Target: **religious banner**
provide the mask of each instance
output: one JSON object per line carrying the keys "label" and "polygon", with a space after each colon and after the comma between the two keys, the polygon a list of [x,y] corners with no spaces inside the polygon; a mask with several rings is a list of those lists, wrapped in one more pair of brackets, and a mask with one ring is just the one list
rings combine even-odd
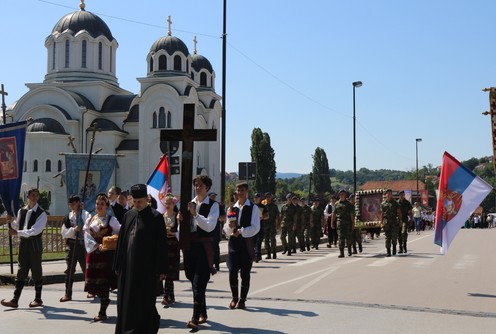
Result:
{"label": "religious banner", "polygon": [[77,153],[65,153],[66,163],[66,181],[67,197],[76,194],[82,198],[83,192],[85,192],[84,204],[87,211],[91,213],[95,208],[96,195],[102,192],[106,194],[110,179],[114,171],[116,163],[116,156],[112,154],[92,154],[88,172],[86,186],[84,183],[86,176],[86,171],[88,167],[88,160],[89,154]]}
{"label": "religious banner", "polygon": [[22,179],[22,173],[26,132],[27,122],[23,121],[21,122],[11,123],[0,126],[0,196],[9,215],[14,216],[19,208],[19,196]]}

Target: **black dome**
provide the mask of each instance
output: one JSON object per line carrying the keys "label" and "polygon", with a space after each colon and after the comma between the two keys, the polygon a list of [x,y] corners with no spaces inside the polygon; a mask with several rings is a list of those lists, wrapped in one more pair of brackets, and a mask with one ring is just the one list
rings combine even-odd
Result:
{"label": "black dome", "polygon": [[50,118],[42,118],[34,120],[31,124],[29,124],[26,130],[28,132],[49,132],[51,133],[67,135],[64,128],[63,127],[58,121]]}
{"label": "black dome", "polygon": [[103,20],[96,15],[90,12],[83,10],[73,12],[66,15],[57,22],[52,31],[52,34],[57,32],[62,33],[68,30],[72,35],[76,35],[80,31],[86,30],[93,38],[103,35],[110,41],[114,39],[111,32],[109,28]]}
{"label": "black dome", "polygon": [[205,69],[211,73],[213,73],[213,69],[211,64],[208,59],[201,55],[196,54],[192,56],[192,61],[191,65],[194,70],[198,72],[202,69]]}
{"label": "black dome", "polygon": [[185,56],[189,56],[189,51],[186,45],[179,38],[172,36],[167,36],[157,39],[150,48],[150,52],[156,52],[160,50],[164,50],[170,55],[177,51],[182,52]]}

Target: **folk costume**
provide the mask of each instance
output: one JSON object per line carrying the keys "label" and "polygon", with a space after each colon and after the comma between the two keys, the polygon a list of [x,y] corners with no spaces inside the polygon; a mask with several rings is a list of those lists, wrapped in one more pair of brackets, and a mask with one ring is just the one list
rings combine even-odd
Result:
{"label": "folk costume", "polygon": [[30,209],[28,205],[19,210],[16,221],[12,222],[12,228],[17,230],[17,234],[19,238],[18,269],[15,281],[15,289],[13,299],[10,301],[1,300],[1,305],[16,308],[18,307],[18,302],[30,269],[35,288],[35,299],[28,305],[31,307],[41,306],[43,303],[41,298],[42,286],[42,234],[47,222],[47,216],[44,210],[37,204]]}
{"label": "folk costume", "polygon": [[174,281],[179,280],[180,264],[180,251],[178,237],[178,222],[176,218],[177,213],[174,209],[172,216],[168,216],[166,211],[164,215],[167,239],[167,257],[168,265],[167,276],[165,280],[165,285],[164,296],[162,301],[162,305],[166,306],[166,307],[175,302],[174,287]]}
{"label": "folk costume", "polygon": [[[118,274],[117,320],[115,333],[139,334],[144,333],[157,333],[159,329],[160,317],[156,308],[156,283],[159,276],[167,274],[167,248],[166,231],[164,219],[161,213],[145,204],[144,208],[140,211],[136,208],[129,210],[124,216],[119,236],[113,268]],[[133,197],[146,199],[146,185],[134,185],[131,189]]]}
{"label": "folk costume", "polygon": [[[68,301],[72,299],[72,289],[76,267],[79,262],[79,264],[82,272],[85,273],[86,267],[86,250],[84,245],[83,230],[84,224],[90,216],[88,212],[80,208],[76,211],[71,211],[64,217],[61,232],[62,237],[65,241],[66,262],[67,268],[65,271],[65,284],[66,288],[65,295],[59,300],[62,302]],[[79,227],[79,231],[75,230]]]}
{"label": "folk costume", "polygon": [[107,319],[106,310],[110,302],[109,295],[109,291],[116,288],[116,279],[115,275],[112,271],[112,266],[114,251],[101,251],[100,246],[103,242],[103,237],[114,235],[119,233],[120,225],[116,218],[108,215],[102,216],[95,215],[87,220],[83,228],[86,253],[86,260],[85,283],[84,291],[88,292],[89,294],[96,295],[100,298],[100,310],[98,316],[93,319],[97,321]]}
{"label": "folk costume", "polygon": [[185,274],[192,285],[194,303],[192,321],[196,324],[200,318],[207,320],[206,301],[206,290],[210,275],[217,273],[214,267],[213,232],[216,226],[219,215],[219,204],[207,197],[201,202],[200,202],[197,196],[191,201],[196,204],[197,211],[197,215],[191,217],[190,241],[190,248],[187,250],[183,250],[184,268]]}
{"label": "folk costume", "polygon": [[[236,202],[232,210],[236,213],[237,227],[231,228],[228,223],[224,225],[224,229],[225,235],[229,237],[228,244],[228,250],[227,265],[229,269],[229,279],[232,295],[232,301],[229,308],[244,308],[250,285],[250,274],[253,262],[255,258],[252,236],[253,237],[260,231],[260,222],[258,206],[248,200],[243,203]],[[241,278],[241,292],[239,296],[238,272]],[[237,236],[232,235],[236,230],[241,234]]]}

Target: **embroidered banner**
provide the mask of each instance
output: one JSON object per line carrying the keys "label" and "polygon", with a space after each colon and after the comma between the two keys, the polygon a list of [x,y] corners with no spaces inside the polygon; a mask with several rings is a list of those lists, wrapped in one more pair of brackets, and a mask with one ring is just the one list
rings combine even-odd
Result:
{"label": "embroidered banner", "polygon": [[116,156],[111,154],[92,154],[88,174],[86,185],[84,185],[89,154],[75,153],[65,153],[66,163],[66,186],[68,199],[72,195],[77,194],[82,198],[86,186],[84,202],[85,208],[90,214],[95,208],[95,203],[96,195],[101,192],[106,193],[110,179],[114,171],[116,163]]}

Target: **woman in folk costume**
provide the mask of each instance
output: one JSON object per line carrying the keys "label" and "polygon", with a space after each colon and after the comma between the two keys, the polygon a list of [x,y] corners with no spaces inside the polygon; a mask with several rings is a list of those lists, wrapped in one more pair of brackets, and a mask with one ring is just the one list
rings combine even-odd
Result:
{"label": "woman in folk costume", "polygon": [[168,270],[165,281],[165,289],[163,299],[161,303],[165,307],[167,307],[175,302],[174,289],[174,281],[179,279],[180,261],[180,257],[178,235],[178,223],[176,218],[178,210],[176,206],[177,200],[172,194],[168,194],[165,199],[165,208],[164,217],[167,235],[167,244]]}
{"label": "woman in folk costume", "polygon": [[97,316],[94,317],[93,321],[102,321],[107,319],[106,310],[110,302],[109,295],[109,291],[116,288],[116,277],[112,270],[113,257],[114,251],[103,248],[103,238],[107,236],[118,235],[121,226],[117,219],[107,214],[107,211],[110,204],[107,194],[101,193],[96,196],[96,214],[88,219],[83,227],[85,246],[87,252],[86,259],[85,284],[84,292],[85,291],[92,295],[97,295],[100,299],[100,310]]}

